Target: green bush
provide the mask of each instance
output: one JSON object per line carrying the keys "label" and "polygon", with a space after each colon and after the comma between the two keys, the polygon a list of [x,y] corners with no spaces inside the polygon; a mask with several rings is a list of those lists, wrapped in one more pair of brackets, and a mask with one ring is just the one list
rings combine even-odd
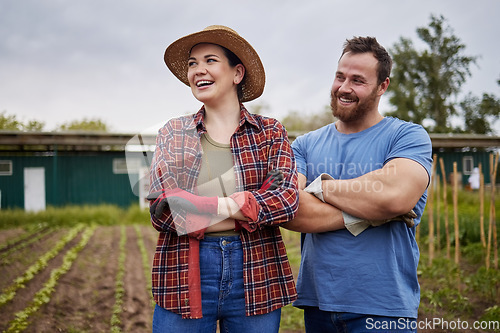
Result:
{"label": "green bush", "polygon": [[476,292],[486,301],[497,302],[500,297],[500,271],[493,269],[488,270],[484,267],[480,267],[476,273],[472,274],[469,278],[467,282],[469,288]]}

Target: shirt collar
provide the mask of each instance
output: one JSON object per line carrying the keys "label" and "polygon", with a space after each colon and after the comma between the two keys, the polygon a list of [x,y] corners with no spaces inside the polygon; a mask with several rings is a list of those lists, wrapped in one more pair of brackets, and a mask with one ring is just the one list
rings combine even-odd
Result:
{"label": "shirt collar", "polygon": [[[255,116],[248,111],[243,104],[240,103],[240,119],[239,128],[243,127],[245,123],[249,123],[259,129],[259,126]],[[204,122],[205,108],[203,105],[200,110],[193,116],[192,128],[196,127],[199,131],[206,132],[206,128]]]}

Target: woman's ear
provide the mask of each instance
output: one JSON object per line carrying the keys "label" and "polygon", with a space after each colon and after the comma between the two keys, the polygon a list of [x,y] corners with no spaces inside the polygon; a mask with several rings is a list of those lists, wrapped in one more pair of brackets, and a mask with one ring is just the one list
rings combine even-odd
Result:
{"label": "woman's ear", "polygon": [[237,85],[242,81],[245,74],[245,67],[241,64],[239,64],[235,66],[236,71],[235,74],[234,79],[234,83]]}

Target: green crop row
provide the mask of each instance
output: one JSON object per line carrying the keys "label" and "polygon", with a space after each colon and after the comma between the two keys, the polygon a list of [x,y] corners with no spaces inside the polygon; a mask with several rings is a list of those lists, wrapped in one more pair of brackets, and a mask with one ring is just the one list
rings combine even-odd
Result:
{"label": "green crop row", "polygon": [[78,233],[85,227],[82,225],[78,225],[73,228],[56,244],[48,251],[43,255],[32,265],[19,277],[14,280],[13,284],[3,290],[2,294],[0,294],[0,307],[4,305],[15,297],[17,290],[24,287],[26,283],[35,277],[35,275],[47,266],[49,261],[55,257],[64,247],[68,243],[74,238],[78,235]]}
{"label": "green crop row", "polygon": [[[9,327],[6,331],[7,333],[12,332],[21,332],[25,330],[29,324],[29,317],[40,309],[41,306],[49,302],[56,285],[61,276],[68,272],[79,253],[86,245],[93,234],[95,230],[95,226],[87,228],[83,233],[80,242],[68,251],[64,256],[62,265],[51,272],[50,277],[44,285],[35,295],[32,301],[24,310],[20,311],[15,314],[15,319],[11,322]],[[76,229],[80,231],[81,227],[77,227],[71,231]]]}
{"label": "green crop row", "polygon": [[12,246],[14,246],[14,244],[22,242],[28,239],[30,239],[36,234],[43,231],[43,230],[47,228],[47,224],[36,224],[36,225],[18,236],[7,240],[1,245],[0,246],[0,251],[2,251]]}
{"label": "green crop row", "polygon": [[27,233],[31,236],[28,238],[23,238],[22,240],[11,244],[16,244],[1,254],[0,255],[0,264],[6,264],[10,263],[9,258],[11,254],[16,252],[38,241],[50,233],[53,232],[53,228],[46,228],[38,232],[31,233]]}
{"label": "green crop row", "polygon": [[126,228],[122,224],[121,229],[121,235],[119,247],[119,253],[118,270],[116,278],[115,293],[115,303],[113,307],[112,315],[111,320],[111,332],[116,333],[121,332],[121,321],[120,316],[123,310],[123,306],[125,291],[124,285],[125,265],[126,255],[125,246],[127,241],[126,232]]}

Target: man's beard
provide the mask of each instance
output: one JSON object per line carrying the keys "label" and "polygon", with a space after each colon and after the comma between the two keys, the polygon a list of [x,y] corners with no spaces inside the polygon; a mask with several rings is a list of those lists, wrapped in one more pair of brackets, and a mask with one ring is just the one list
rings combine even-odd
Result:
{"label": "man's beard", "polygon": [[[333,116],[345,123],[357,121],[364,117],[372,110],[376,107],[377,99],[377,91],[376,87],[368,97],[361,102],[355,94],[345,94],[339,95],[337,91],[331,93],[331,101],[330,105],[332,110]],[[347,107],[338,104],[338,96],[355,101],[359,104],[351,109],[351,106]]]}

